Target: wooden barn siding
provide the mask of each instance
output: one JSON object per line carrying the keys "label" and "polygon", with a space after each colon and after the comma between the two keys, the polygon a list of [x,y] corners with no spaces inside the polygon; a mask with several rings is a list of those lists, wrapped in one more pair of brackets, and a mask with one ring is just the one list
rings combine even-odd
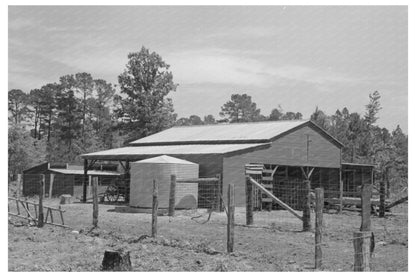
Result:
{"label": "wooden barn siding", "polygon": [[[269,149],[255,151],[248,153],[228,157],[224,157],[223,166],[223,180],[224,184],[223,189],[227,184],[232,183],[235,185],[235,204],[238,206],[245,206],[245,172],[244,165],[250,163],[261,163],[294,166],[307,165],[315,167],[336,168],[340,168],[340,149],[309,126],[305,126],[274,141]],[[309,163],[306,158],[307,147],[307,133],[311,141],[309,147]],[[223,194],[226,195],[224,189]]]}

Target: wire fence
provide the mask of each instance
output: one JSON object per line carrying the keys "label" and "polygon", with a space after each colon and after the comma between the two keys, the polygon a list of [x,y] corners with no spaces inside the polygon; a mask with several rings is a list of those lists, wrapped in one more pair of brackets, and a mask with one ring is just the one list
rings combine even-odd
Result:
{"label": "wire fence", "polygon": [[[176,179],[174,199],[176,213],[174,217],[160,216],[158,220],[158,236],[164,238],[157,242],[164,245],[175,245],[208,253],[225,252],[227,243],[226,229],[227,223],[227,212],[223,204],[227,195],[221,181],[221,176],[210,176],[210,177],[190,179]],[[255,225],[246,229],[246,207],[235,207],[236,241],[236,251],[244,251],[246,247],[254,251],[256,244],[274,257],[276,249],[291,249],[295,244],[299,253],[305,253],[305,249],[311,252],[313,248],[313,239],[309,234],[301,238],[305,241],[294,240],[293,231],[302,231],[302,222],[284,209],[258,188],[254,188]],[[145,211],[123,210],[99,204],[98,226],[106,235],[129,240],[136,236],[149,234],[151,227],[151,208]],[[353,251],[351,233],[359,227],[360,214],[356,212],[356,216],[336,214],[324,218],[324,242],[328,259],[325,263],[330,264],[332,255],[338,255],[337,249],[348,249],[347,256],[351,257],[349,270],[353,269],[352,264]],[[312,183],[310,192],[305,185],[305,180],[293,179],[277,182],[263,182],[262,176],[253,174],[253,178],[268,189],[272,194],[301,215],[306,205],[306,196],[320,184]],[[82,176],[54,175],[53,177],[45,174],[45,198],[51,194],[52,198],[65,194],[70,194],[81,200],[83,195]],[[65,222],[73,228],[81,229],[91,225],[92,213],[91,205],[74,204],[65,206]],[[117,200],[107,198],[111,187],[120,188],[125,184],[121,177],[100,176],[96,178],[98,186],[98,196],[102,199],[101,203],[125,201],[126,195],[119,191],[112,196],[118,195]],[[399,237],[400,244],[408,241],[403,234],[401,223],[389,224],[389,221],[379,221],[387,225],[383,226],[375,219],[374,226],[378,236],[383,232],[388,242]],[[36,198],[39,196],[42,174],[25,174],[22,179],[21,196]],[[168,208],[171,196],[172,182],[158,183],[158,199],[160,208]],[[407,204],[405,203],[393,209],[398,221],[398,216],[407,218]],[[92,198],[92,185],[95,181],[92,176],[86,182],[87,200]],[[138,196],[153,200],[152,182],[149,182],[150,189]],[[337,192],[325,191],[325,198],[337,197]],[[55,206],[59,204],[52,199],[48,205]],[[311,207],[314,211],[314,198],[311,194]],[[259,212],[270,208],[271,212]],[[314,222],[315,215],[311,215],[311,221]],[[167,215],[164,211],[160,215]],[[286,245],[285,240],[291,243]],[[152,204],[145,207],[150,208]]]}

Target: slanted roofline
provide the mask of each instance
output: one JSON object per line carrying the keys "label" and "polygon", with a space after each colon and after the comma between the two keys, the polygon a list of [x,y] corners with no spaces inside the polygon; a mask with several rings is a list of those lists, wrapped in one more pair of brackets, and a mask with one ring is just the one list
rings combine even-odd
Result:
{"label": "slanted roofline", "polygon": [[[261,143],[269,143],[278,139],[290,133],[303,127],[308,126],[315,130],[332,143],[339,148],[341,148],[345,146],[339,141],[322,128],[313,122],[309,120],[284,120],[279,122],[283,123],[286,122],[294,123],[298,122],[299,124],[278,134],[274,137],[250,139],[220,139],[212,140],[214,139],[188,140],[156,141],[154,142],[150,141],[140,142],[140,139],[130,143],[131,146],[152,146],[175,145],[202,144],[200,145],[213,144],[245,144],[250,143],[254,144]],[[212,127],[219,126],[252,125],[270,123],[271,125],[276,123],[278,121],[269,122],[254,122],[242,123],[220,124],[197,125],[193,126],[176,126],[169,129],[177,129],[186,128],[190,129],[195,128],[208,128]]]}
{"label": "slanted roofline", "polygon": [[272,138],[271,141],[277,140],[278,139],[288,134],[293,132],[306,126],[308,126],[315,130],[322,135],[336,146],[339,148],[343,148],[344,146],[341,142],[334,137],[321,127],[312,121],[308,120],[302,124],[295,127]]}

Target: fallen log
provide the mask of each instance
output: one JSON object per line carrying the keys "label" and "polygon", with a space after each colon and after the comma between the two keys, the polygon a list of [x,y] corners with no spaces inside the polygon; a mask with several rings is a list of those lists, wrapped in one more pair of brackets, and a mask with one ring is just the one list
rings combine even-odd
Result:
{"label": "fallen log", "polygon": [[404,196],[406,197],[403,197],[393,202],[385,207],[385,209],[391,209],[393,207],[403,203],[407,201],[408,201],[408,196]]}

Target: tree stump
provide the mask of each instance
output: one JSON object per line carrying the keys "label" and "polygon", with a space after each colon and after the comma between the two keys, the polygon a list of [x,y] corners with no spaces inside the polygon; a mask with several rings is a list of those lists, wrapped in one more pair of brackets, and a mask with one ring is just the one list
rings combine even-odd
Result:
{"label": "tree stump", "polygon": [[65,195],[61,195],[60,198],[60,204],[72,204],[73,200],[71,195],[67,194],[63,194]]}
{"label": "tree stump", "polygon": [[104,257],[102,263],[101,270],[104,271],[131,271],[132,269],[130,257],[130,252],[125,252],[122,250],[115,251],[111,250],[106,250],[104,254]]}

